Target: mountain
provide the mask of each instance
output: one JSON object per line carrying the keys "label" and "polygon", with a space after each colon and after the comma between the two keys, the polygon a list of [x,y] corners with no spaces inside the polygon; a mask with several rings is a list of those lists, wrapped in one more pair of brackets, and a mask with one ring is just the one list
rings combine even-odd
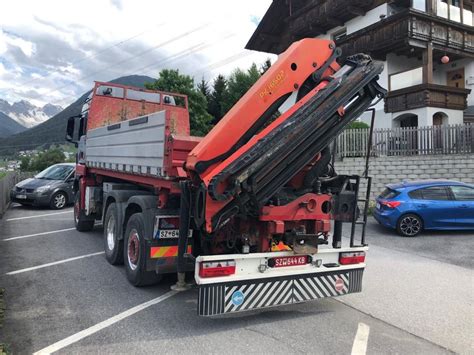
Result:
{"label": "mountain", "polygon": [[23,126],[18,123],[10,117],[1,112],[0,113],[0,138],[7,137],[17,133],[19,133],[26,130],[26,127]]}
{"label": "mountain", "polygon": [[[18,134],[0,140],[0,156],[10,154],[20,150],[33,149],[39,146],[52,143],[59,144],[66,143],[65,136],[67,121],[69,117],[80,114],[84,100],[89,95],[89,91],[80,96],[76,101],[48,120],[38,125]],[[113,83],[144,88],[145,84],[156,80],[148,76],[134,75],[121,77],[111,81]]]}
{"label": "mountain", "polygon": [[18,101],[10,105],[7,101],[0,99],[0,112],[1,112],[7,115],[18,123],[28,128],[32,127],[41,123],[47,120],[58,113],[64,109],[60,106],[47,104],[42,107],[36,106],[25,100]]}

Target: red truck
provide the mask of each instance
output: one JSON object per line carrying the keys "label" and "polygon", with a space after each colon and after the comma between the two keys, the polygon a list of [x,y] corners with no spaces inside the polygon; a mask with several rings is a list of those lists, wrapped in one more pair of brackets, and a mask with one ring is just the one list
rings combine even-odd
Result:
{"label": "red truck", "polygon": [[[198,314],[207,316],[302,302],[360,291],[367,247],[364,235],[370,185],[370,176],[337,175],[331,163],[331,143],[346,126],[368,109],[375,98],[383,96],[385,92],[376,82],[384,66],[364,55],[351,56],[339,64],[337,60],[341,53],[331,40],[305,39],[291,45],[256,83],[205,137],[191,137],[187,96],[171,93],[145,90],[97,81],[85,103],[81,115],[68,120],[67,139],[78,145],[75,187],[77,192],[74,208],[75,226],[80,231],[92,230],[95,221],[102,221],[106,259],[113,265],[124,263],[128,280],[136,287],[157,282],[164,273],[178,273],[177,289],[185,289],[184,274],[192,271],[198,288]],[[342,223],[351,223],[351,235],[346,241],[342,238]],[[369,180],[364,198],[358,198],[361,179]],[[363,226],[360,240],[354,236],[357,223]]]}

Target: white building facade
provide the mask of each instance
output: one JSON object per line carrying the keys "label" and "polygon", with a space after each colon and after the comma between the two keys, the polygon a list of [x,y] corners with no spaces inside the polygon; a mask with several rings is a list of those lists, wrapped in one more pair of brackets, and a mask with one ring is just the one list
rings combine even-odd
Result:
{"label": "white building facade", "polygon": [[[307,36],[334,40],[343,51],[344,56],[362,52],[384,62],[385,68],[378,82],[389,91],[387,98],[376,105],[377,110],[375,128],[386,128],[462,124],[470,120],[465,112],[474,109],[474,94],[470,92],[474,87],[474,45],[473,4],[471,0],[394,0],[390,1],[364,0],[326,0],[316,1],[304,0],[284,1],[274,0],[246,47],[279,54],[293,41]],[[283,26],[271,26],[277,16]],[[362,121],[367,121],[369,117],[363,117]],[[285,13],[289,16],[281,20]]]}

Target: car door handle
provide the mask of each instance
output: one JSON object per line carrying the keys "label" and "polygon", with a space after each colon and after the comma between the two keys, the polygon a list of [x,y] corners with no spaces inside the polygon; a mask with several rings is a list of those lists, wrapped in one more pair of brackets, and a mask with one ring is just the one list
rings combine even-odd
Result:
{"label": "car door handle", "polygon": [[417,204],[417,207],[424,208],[428,207],[427,206],[427,204]]}
{"label": "car door handle", "polygon": [[460,204],[459,208],[468,208],[469,206],[465,204],[461,205]]}

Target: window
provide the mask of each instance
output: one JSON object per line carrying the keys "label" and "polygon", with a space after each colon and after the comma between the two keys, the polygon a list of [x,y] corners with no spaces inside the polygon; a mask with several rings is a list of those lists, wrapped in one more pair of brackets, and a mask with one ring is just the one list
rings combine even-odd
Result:
{"label": "window", "polygon": [[424,188],[420,191],[422,191],[423,199],[426,200],[449,200],[449,197],[446,188],[442,186],[433,186],[435,187],[430,187]]}
{"label": "window", "polygon": [[412,0],[412,8],[425,12],[426,12],[426,0]]}
{"label": "window", "polygon": [[343,27],[345,28],[343,28],[332,33],[332,40],[336,42],[347,35],[347,28]]}
{"label": "window", "polygon": [[421,188],[416,190],[410,191],[408,194],[410,198],[415,199],[423,199],[423,196]]}
{"label": "window", "polygon": [[379,197],[382,198],[386,199],[390,199],[395,197],[399,195],[401,193],[397,191],[389,188],[386,188],[380,195]]}
{"label": "window", "polygon": [[96,95],[107,96],[118,98],[124,98],[124,89],[119,87],[100,85],[96,90]]}
{"label": "window", "polygon": [[[461,14],[462,8],[461,10],[460,0],[437,0],[436,4],[437,8],[436,14],[441,17],[448,18],[453,21],[461,22]],[[467,10],[463,10],[463,18],[465,13],[466,15],[466,22],[464,22],[464,17],[462,21],[467,24],[472,23],[473,19],[472,18],[472,9],[468,4],[463,7]]]}
{"label": "window", "polygon": [[158,93],[147,92],[129,89],[127,91],[127,97],[128,99],[137,100],[144,100],[150,102],[156,103],[160,103],[160,94]]}
{"label": "window", "polygon": [[474,188],[472,188],[464,186],[450,186],[452,192],[456,200],[465,201],[474,201]]}
{"label": "window", "polygon": [[472,5],[470,5],[464,4],[463,9],[463,23],[470,26],[473,26],[474,21],[473,20],[473,9]]}

